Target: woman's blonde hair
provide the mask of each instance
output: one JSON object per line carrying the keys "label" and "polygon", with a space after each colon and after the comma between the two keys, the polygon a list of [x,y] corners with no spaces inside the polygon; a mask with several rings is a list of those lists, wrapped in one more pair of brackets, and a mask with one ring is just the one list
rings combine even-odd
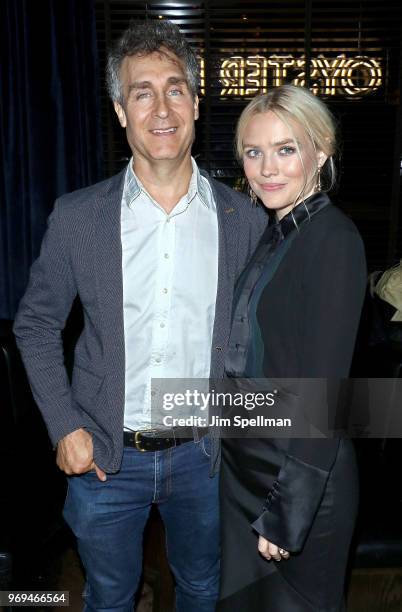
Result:
{"label": "woman's blonde hair", "polygon": [[336,126],[334,118],[325,103],[311,93],[308,89],[287,84],[272,89],[268,93],[257,96],[247,105],[240,116],[237,124],[235,140],[236,153],[238,160],[242,165],[244,152],[243,143],[244,132],[251,118],[258,114],[272,111],[285,123],[292,133],[291,125],[289,125],[289,119],[296,121],[304,130],[306,134],[310,139],[315,151],[321,151],[328,157],[320,172],[324,190],[329,190],[335,185],[336,172],[333,158],[336,152]]}

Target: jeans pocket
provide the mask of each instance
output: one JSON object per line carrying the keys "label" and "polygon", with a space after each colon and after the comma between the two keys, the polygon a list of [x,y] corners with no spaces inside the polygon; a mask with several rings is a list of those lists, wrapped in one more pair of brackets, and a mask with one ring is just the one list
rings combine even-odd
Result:
{"label": "jeans pocket", "polygon": [[209,459],[211,456],[211,436],[209,435],[204,435],[199,442],[199,446],[203,454]]}

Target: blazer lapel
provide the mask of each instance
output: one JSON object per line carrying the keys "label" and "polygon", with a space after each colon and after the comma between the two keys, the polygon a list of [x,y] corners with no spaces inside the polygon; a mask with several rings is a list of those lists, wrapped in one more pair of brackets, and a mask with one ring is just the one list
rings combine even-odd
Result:
{"label": "blazer lapel", "polygon": [[218,264],[218,278],[214,326],[212,343],[211,362],[211,376],[220,377],[223,366],[224,353],[223,349],[229,332],[235,272],[237,268],[238,240],[238,212],[233,202],[227,198],[226,192],[219,183],[210,181],[217,208],[219,245]]}
{"label": "blazer lapel", "polygon": [[123,419],[125,374],[125,356],[123,304],[122,253],[120,225],[121,203],[125,174],[125,170],[112,178],[108,189],[99,195],[95,202],[94,211],[94,252],[96,289],[98,297],[104,347],[105,361],[107,365],[106,371],[108,383],[108,397],[110,405],[121,411],[121,419]]}
{"label": "blazer lapel", "polygon": [[228,200],[225,191],[220,189],[220,184],[214,184],[215,191],[218,222],[219,244],[218,281],[218,296],[224,292],[226,288],[225,286],[230,279],[234,277],[237,266],[237,251],[238,239],[237,241],[239,223],[237,210],[234,206],[232,201]]}

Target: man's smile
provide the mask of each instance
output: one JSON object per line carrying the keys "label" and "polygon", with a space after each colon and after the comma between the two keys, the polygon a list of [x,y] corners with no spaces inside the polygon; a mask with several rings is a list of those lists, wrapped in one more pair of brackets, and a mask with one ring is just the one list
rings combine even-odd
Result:
{"label": "man's smile", "polygon": [[169,127],[171,128],[154,129],[149,131],[153,134],[159,136],[161,136],[173,134],[177,131],[177,128],[175,127]]}

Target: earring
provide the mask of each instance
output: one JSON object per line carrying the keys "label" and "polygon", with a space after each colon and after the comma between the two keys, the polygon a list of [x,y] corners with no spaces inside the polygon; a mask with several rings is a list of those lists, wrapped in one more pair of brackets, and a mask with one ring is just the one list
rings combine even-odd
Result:
{"label": "earring", "polygon": [[248,194],[251,200],[253,205],[255,206],[257,203],[257,197],[255,193],[252,189],[248,183],[248,190],[247,188]]}
{"label": "earring", "polygon": [[316,189],[315,187],[316,192],[322,191],[321,190],[321,166],[318,166],[317,174]]}

